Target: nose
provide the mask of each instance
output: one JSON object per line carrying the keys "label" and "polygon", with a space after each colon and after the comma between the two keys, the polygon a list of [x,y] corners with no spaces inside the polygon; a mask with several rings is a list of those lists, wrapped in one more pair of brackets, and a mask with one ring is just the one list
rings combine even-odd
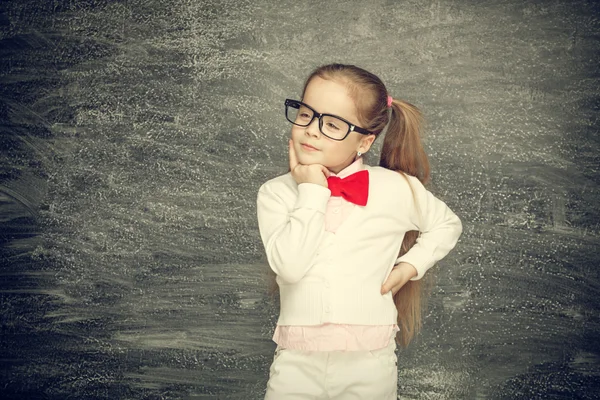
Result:
{"label": "nose", "polygon": [[319,122],[320,124],[319,118],[315,117],[314,118],[311,122],[305,129],[306,133],[311,136],[315,137],[319,137],[321,133],[320,134]]}

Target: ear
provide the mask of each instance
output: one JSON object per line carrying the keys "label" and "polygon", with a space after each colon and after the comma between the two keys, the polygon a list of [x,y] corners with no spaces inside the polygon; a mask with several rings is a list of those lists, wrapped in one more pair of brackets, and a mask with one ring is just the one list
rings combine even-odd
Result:
{"label": "ear", "polygon": [[365,153],[369,150],[374,141],[376,137],[376,136],[372,134],[367,136],[366,136],[361,139],[357,151],[359,151],[364,154]]}

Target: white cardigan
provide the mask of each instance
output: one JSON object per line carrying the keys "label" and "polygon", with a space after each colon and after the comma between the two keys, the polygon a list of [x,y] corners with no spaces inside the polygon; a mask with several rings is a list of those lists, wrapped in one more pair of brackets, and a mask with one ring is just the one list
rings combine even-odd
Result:
{"label": "white cardigan", "polygon": [[[389,170],[384,168],[365,165],[370,180],[368,204],[363,207],[357,205],[335,233],[324,231],[324,216],[331,190],[317,184],[305,183],[298,185],[289,173],[270,180],[261,186],[257,199],[257,213],[260,232],[270,267],[277,275],[276,280],[280,289],[280,314],[277,325],[318,325],[326,323],[369,325],[384,325],[397,323],[397,312],[391,292],[381,296],[380,289],[396,263],[405,262],[412,264],[419,273],[413,280],[418,279],[455,246],[462,231],[462,225],[458,217],[440,200],[427,191],[417,178]],[[404,256],[397,258],[405,232],[410,230],[422,232],[414,245]],[[415,203],[410,186],[414,189]]]}

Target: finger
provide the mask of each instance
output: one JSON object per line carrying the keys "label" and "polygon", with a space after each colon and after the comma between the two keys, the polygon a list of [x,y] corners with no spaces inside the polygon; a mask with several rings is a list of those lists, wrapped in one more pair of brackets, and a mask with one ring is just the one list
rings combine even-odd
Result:
{"label": "finger", "polygon": [[392,288],[393,287],[392,282],[393,276],[392,276],[394,271],[391,272],[393,273],[391,273],[383,284],[381,288],[381,294],[383,295],[390,291]]}
{"label": "finger", "polygon": [[382,295],[386,294],[389,290],[389,289],[386,285],[385,283],[384,285],[382,285],[380,293],[382,294],[380,295]]}
{"label": "finger", "polygon": [[393,286],[395,287],[391,288],[389,287],[391,286],[384,284],[381,289],[381,294],[384,295],[391,291],[393,296],[400,290],[403,285]]}
{"label": "finger", "polygon": [[393,269],[388,276],[382,287],[385,287],[388,291],[392,289],[395,284],[397,283],[397,279],[395,275],[395,271]]}
{"label": "finger", "polygon": [[289,145],[289,156],[290,170],[294,172],[294,170],[298,164],[297,156],[295,150],[293,146],[293,141],[290,139],[288,143]]}
{"label": "finger", "polygon": [[328,178],[331,174],[331,172],[324,166],[323,165],[321,169],[326,178]]}
{"label": "finger", "polygon": [[[402,275],[400,271],[393,268],[387,279],[384,283],[381,290],[381,294],[385,294],[391,290],[396,290],[396,292],[403,286],[403,282]],[[395,292],[392,293],[395,294]]]}

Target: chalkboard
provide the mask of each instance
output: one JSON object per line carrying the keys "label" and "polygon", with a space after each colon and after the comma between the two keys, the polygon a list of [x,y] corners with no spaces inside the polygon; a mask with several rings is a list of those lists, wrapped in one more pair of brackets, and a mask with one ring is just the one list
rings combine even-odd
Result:
{"label": "chalkboard", "polygon": [[[465,231],[454,251],[430,272],[434,278],[421,335],[405,350],[399,351],[399,399],[597,399],[600,361],[600,255],[599,97],[600,7],[592,1],[356,1],[38,0],[0,2],[0,116],[1,120],[0,209],[1,398],[164,399],[187,398],[262,399],[275,346],[271,339],[278,311],[277,299],[267,295],[267,267],[256,221],[256,193],[263,182],[287,171],[286,145],[290,130],[283,113],[283,99],[299,96],[304,79],[314,67],[331,62],[353,63],[380,75],[392,95],[421,107],[428,122],[423,140],[432,165],[431,191],[457,212]],[[367,156],[367,163],[377,165],[381,140]]]}

